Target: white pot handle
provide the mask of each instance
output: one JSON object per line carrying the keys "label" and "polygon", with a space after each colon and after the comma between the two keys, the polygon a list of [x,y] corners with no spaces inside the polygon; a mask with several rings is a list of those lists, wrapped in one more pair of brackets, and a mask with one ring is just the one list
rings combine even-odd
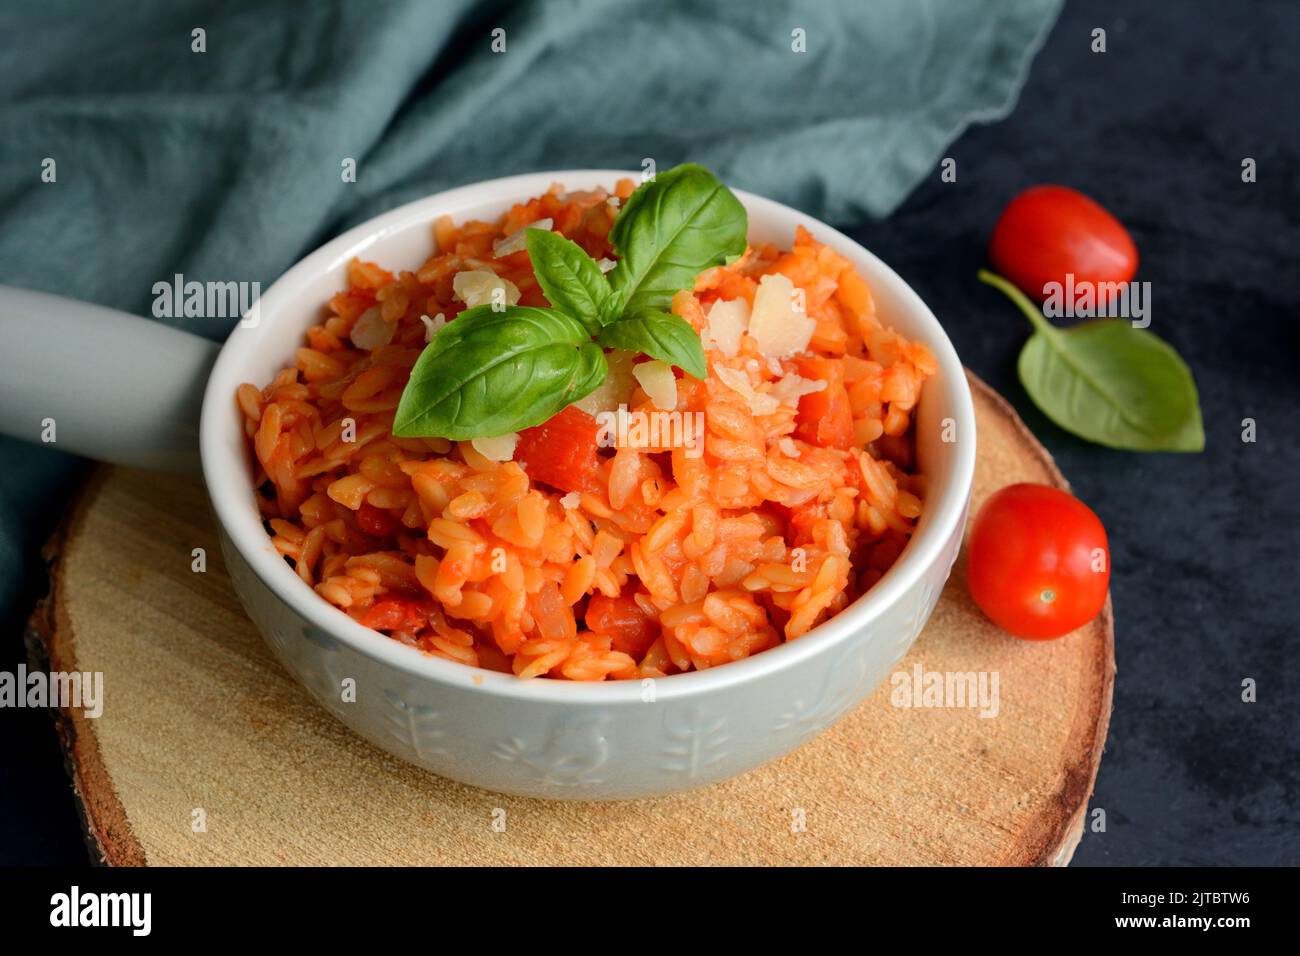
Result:
{"label": "white pot handle", "polygon": [[198,472],[198,429],[203,389],[220,347],[205,339],[127,313],[58,296],[0,285],[0,433],[104,461],[149,469]]}

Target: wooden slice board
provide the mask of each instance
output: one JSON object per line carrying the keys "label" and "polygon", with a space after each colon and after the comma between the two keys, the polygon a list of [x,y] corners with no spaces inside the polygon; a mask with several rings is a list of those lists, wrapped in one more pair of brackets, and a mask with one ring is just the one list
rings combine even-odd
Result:
{"label": "wooden slice board", "polygon": [[[927,628],[900,670],[998,672],[999,712],[991,719],[966,709],[907,709],[891,706],[889,683],[827,733],[773,764],[698,792],[656,799],[607,804],[550,802],[503,796],[454,783],[402,763],[355,737],[315,704],[279,666],[241,609],[225,575],[204,490],[197,481],[105,467],[90,482],[66,527],[50,546],[52,592],[33,617],[28,644],[35,663],[62,671],[103,671],[105,704],[98,720],[67,710],[56,715],[93,852],[111,864],[1062,864],[1078,842],[1106,735],[1114,671],[1111,610],[1065,640],[1023,643],[1003,635],[982,617],[966,593],[964,552]],[[972,511],[995,489],[1018,480],[1066,485],[1051,459],[1001,398],[973,377],[980,446]],[[191,551],[206,549],[207,572],[191,571]],[[195,810],[203,810],[206,830],[194,833]]]}

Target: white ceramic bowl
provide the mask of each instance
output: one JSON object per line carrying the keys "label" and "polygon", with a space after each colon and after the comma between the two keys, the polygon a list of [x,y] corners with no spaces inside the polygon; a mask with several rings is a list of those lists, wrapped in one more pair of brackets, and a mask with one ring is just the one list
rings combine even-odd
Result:
{"label": "white ceramic bowl", "polygon": [[[219,523],[229,573],[247,611],[285,666],[329,712],[376,746],[435,773],[495,791],[549,798],[610,799],[646,796],[706,785],[777,758],[830,727],[876,687],[908,650],[932,611],[960,546],[973,473],[976,433],[971,399],[961,364],[938,321],[917,295],[885,264],[839,232],[786,206],[737,191],[749,214],[751,240],[789,244],[799,223],[850,259],[868,280],[885,322],[930,347],[939,362],[939,373],[926,384],[917,414],[918,458],[930,489],[915,535],[893,568],[860,600],[805,636],[740,662],[652,681],[581,683],[547,679],[525,680],[432,657],[363,627],[315,594],[272,548],[255,505],[249,450],[233,396],[241,382],[264,383],[290,361],[307,327],[319,320],[323,303],[345,286],[346,264],[357,255],[393,269],[417,267],[434,251],[432,224],[436,217],[491,219],[557,181],[572,189],[609,186],[628,173],[605,170],[573,170],[511,177],[459,188],[411,203],[354,228],[303,259],[262,295],[259,324],[235,329],[219,355],[204,394],[200,434],[203,470]],[[940,441],[943,420],[953,419],[957,442]],[[342,690],[346,678],[355,680],[355,702],[345,702]]]}

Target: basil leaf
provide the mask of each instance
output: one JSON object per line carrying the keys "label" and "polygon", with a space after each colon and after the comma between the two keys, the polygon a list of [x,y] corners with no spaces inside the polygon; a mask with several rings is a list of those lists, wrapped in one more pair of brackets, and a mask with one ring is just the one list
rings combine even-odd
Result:
{"label": "basil leaf", "polygon": [[747,213],[738,200],[710,171],[696,164],[683,164],[663,173],[638,188],[626,202],[608,237],[620,259],[609,278],[613,287],[624,294],[624,315],[632,315],[647,309],[669,310],[674,293],[693,286],[699,272],[744,252],[747,245]]}
{"label": "basil leaf", "polygon": [[620,291],[611,291],[610,296],[606,299],[605,304],[601,311],[600,321],[602,326],[606,326],[616,321],[623,312],[624,294]]}
{"label": "basil leaf", "polygon": [[699,336],[690,324],[679,316],[648,310],[619,320],[603,329],[598,336],[598,342],[607,347],[642,353],[680,368],[698,379],[704,379],[707,374],[706,360]]}
{"label": "basil leaf", "polygon": [[578,320],[551,309],[514,306],[499,312],[486,305],[466,310],[436,334],[415,364],[396,411],[393,434],[399,437],[440,437],[456,440],[496,436],[540,424],[599,386],[608,372],[602,348],[590,340],[590,334]]}
{"label": "basil leaf", "polygon": [[527,247],[537,280],[551,307],[579,320],[593,335],[609,321],[606,317],[611,311],[616,314],[621,304],[621,299],[611,307],[610,301],[615,295],[607,279],[595,262],[581,247],[558,233],[531,228],[526,230]]}
{"label": "basil leaf", "polygon": [[1170,345],[1150,332],[1119,319],[1094,319],[1064,330],[1053,326],[1020,290],[1000,276],[981,270],[980,279],[1006,293],[1034,324],[1036,330],[1022,350],[1018,362],[1019,377],[1032,400],[1049,418],[1068,431],[1093,442],[1115,448],[1140,451],[1202,451],[1205,440],[1197,390],[1189,368]]}

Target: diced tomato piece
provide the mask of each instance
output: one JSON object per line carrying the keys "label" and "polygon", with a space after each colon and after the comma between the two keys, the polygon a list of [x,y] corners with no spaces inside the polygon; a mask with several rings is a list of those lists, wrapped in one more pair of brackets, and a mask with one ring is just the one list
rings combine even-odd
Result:
{"label": "diced tomato piece", "polygon": [[568,406],[543,424],[520,432],[513,459],[524,467],[530,478],[565,492],[600,493],[604,486],[597,443],[600,427],[593,416],[573,406]]}
{"label": "diced tomato piece", "polygon": [[370,607],[359,620],[362,625],[373,629],[386,631],[401,630],[416,631],[429,625],[429,609],[427,605],[419,601],[401,598],[382,598]]}
{"label": "diced tomato piece", "polygon": [[795,546],[810,543],[814,540],[813,528],[816,521],[826,516],[819,512],[815,505],[795,508],[790,510],[787,524],[788,530],[788,538]]}
{"label": "diced tomato piece", "polygon": [[356,521],[359,528],[368,535],[379,537],[385,537],[391,535],[398,526],[398,522],[388,513],[368,503],[363,503],[356,513]]}
{"label": "diced tomato piece", "polygon": [[843,380],[843,368],[839,361],[818,356],[807,356],[796,360],[797,371],[805,378],[827,382],[827,388],[804,396],[800,399],[796,422],[795,436],[807,442],[827,448],[849,449],[853,439],[853,418],[848,393]]}
{"label": "diced tomato piece", "polygon": [[657,621],[650,615],[631,597],[610,598],[603,594],[598,593],[589,600],[585,617],[588,630],[611,638],[611,645],[614,650],[621,651],[639,659],[646,651],[658,635],[660,629]]}

